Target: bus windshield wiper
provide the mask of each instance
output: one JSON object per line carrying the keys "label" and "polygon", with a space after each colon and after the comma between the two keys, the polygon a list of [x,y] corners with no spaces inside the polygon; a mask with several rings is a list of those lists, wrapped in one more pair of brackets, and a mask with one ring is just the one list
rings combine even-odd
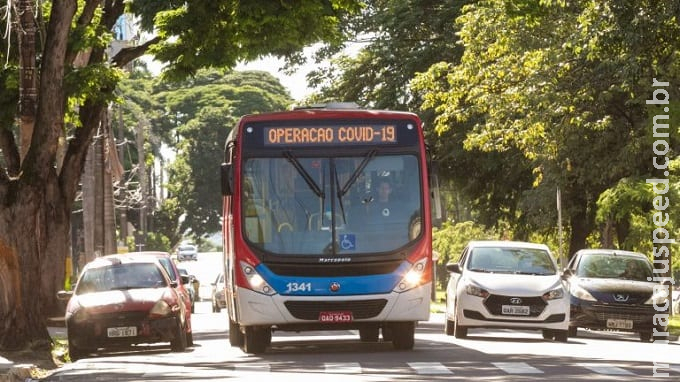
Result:
{"label": "bus windshield wiper", "polygon": [[284,151],[284,155],[294,167],[302,177],[310,188],[315,194],[318,197],[323,199],[324,195],[320,188],[306,170],[302,166],[298,160],[288,151]]}
{"label": "bus windshield wiper", "polygon": [[343,220],[343,224],[347,224],[344,206],[342,199],[343,194],[339,187],[340,184],[336,166],[334,161],[332,161],[331,164],[332,171],[334,175],[335,179],[335,183],[337,188],[337,192],[338,202],[342,215]]}
{"label": "bus windshield wiper", "polygon": [[349,190],[356,180],[357,180],[361,173],[368,164],[372,158],[376,155],[378,149],[373,149],[367,154],[357,168],[352,174],[348,180],[342,188],[338,190],[338,197],[340,198],[344,196]]}

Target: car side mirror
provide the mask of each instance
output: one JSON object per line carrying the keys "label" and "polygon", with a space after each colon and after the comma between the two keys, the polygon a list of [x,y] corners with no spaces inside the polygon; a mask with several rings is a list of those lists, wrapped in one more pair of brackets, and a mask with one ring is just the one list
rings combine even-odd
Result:
{"label": "car side mirror", "polygon": [[564,280],[566,280],[573,275],[573,273],[571,269],[567,268],[565,268],[561,275],[561,278]]}
{"label": "car side mirror", "polygon": [[189,284],[190,282],[190,276],[184,275],[182,275],[181,278],[182,284]]}
{"label": "car side mirror", "polygon": [[61,301],[65,301],[69,300],[72,296],[73,295],[73,291],[68,291],[62,290],[57,293],[57,299]]}
{"label": "car side mirror", "polygon": [[459,263],[455,262],[457,263],[449,263],[446,265],[446,269],[450,272],[455,273],[462,273],[462,270]]}

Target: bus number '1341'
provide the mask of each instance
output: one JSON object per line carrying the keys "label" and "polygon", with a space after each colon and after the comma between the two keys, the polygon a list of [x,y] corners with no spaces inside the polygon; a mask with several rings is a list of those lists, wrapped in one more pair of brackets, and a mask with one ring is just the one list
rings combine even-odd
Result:
{"label": "bus number '1341'", "polygon": [[286,293],[303,292],[311,292],[311,282],[301,283],[291,282],[293,283],[288,283],[286,284],[287,288]]}

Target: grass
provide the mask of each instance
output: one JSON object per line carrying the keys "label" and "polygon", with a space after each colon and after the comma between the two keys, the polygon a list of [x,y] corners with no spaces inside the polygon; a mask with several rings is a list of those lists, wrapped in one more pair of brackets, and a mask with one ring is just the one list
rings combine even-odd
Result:
{"label": "grass", "polygon": [[435,293],[435,300],[431,301],[430,308],[430,312],[433,313],[444,313],[445,311],[445,296],[446,294],[444,290],[437,290]]}
{"label": "grass", "polygon": [[672,316],[669,323],[668,328],[669,331],[671,335],[679,335],[680,337],[680,315],[675,314],[677,315]]}

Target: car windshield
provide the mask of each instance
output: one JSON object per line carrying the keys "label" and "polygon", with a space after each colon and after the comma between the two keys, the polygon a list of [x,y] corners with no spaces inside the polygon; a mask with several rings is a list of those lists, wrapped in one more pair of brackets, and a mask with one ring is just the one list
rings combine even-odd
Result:
{"label": "car windshield", "polygon": [[576,275],[581,277],[598,278],[613,278],[640,281],[647,281],[652,278],[652,267],[649,260],[640,257],[624,256],[603,253],[601,254],[591,254],[582,257],[577,268]]}
{"label": "car windshield", "polygon": [[195,248],[194,246],[186,245],[188,246],[183,246],[179,247],[179,250],[182,251],[190,252],[195,250]]}
{"label": "car windshield", "polygon": [[556,269],[548,251],[536,248],[516,248],[494,247],[478,247],[473,249],[470,255],[468,266],[469,270],[478,272],[499,273],[525,274],[538,275],[552,275],[556,274]]}
{"label": "car windshield", "polygon": [[154,263],[125,263],[98,267],[85,270],[78,281],[75,291],[75,295],[114,290],[122,290],[146,288],[157,288],[166,286],[166,281],[160,269]]}
{"label": "car windshield", "polygon": [[166,257],[163,257],[158,259],[168,274],[171,280],[176,280],[179,278],[177,273],[175,272],[175,268],[171,265],[172,261],[171,259]]}

